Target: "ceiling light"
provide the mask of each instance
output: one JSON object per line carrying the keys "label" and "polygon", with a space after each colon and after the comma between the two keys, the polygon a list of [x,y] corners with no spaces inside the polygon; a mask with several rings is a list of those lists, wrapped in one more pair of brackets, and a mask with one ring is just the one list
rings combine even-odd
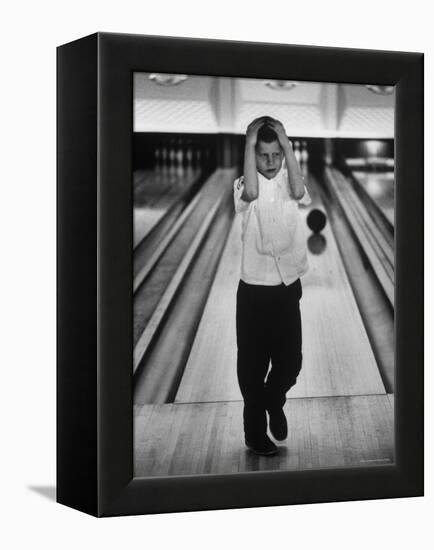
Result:
{"label": "ceiling light", "polygon": [[389,95],[393,93],[394,91],[394,86],[384,85],[366,85],[366,88],[370,90],[371,92],[382,95]]}
{"label": "ceiling light", "polygon": [[299,82],[295,81],[285,80],[267,80],[263,82],[265,83],[264,84],[271,89],[276,90],[287,91],[291,90],[298,85],[299,85]]}
{"label": "ceiling light", "polygon": [[151,73],[148,78],[152,81],[159,85],[164,86],[175,86],[180,84],[187,79],[187,75],[176,74],[156,73]]}

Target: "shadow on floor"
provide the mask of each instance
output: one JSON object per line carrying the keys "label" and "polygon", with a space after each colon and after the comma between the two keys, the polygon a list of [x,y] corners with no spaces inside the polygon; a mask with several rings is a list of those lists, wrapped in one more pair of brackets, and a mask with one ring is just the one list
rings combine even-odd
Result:
{"label": "shadow on floor", "polygon": [[56,487],[52,486],[28,486],[28,489],[54,502],[56,501]]}

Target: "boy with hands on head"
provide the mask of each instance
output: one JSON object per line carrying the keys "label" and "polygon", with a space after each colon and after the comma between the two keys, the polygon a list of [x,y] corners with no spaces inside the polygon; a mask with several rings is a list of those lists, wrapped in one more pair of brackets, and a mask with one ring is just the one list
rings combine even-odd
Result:
{"label": "boy with hands on head", "polygon": [[[272,179],[279,171],[284,157],[288,169],[288,182],[292,196],[296,200],[301,199],[305,191],[303,180],[295,157],[292,149],[292,145],[288,138],[281,122],[270,117],[265,116],[255,119],[247,128],[246,137],[244,167],[244,188],[243,199],[249,202],[256,199],[258,195],[258,184],[257,171],[268,179]],[[276,138],[269,142],[263,140],[257,141],[258,132],[262,128],[274,131]],[[269,140],[275,137],[269,132]]]}
{"label": "boy with hands on head", "polygon": [[299,303],[302,293],[300,277],[308,270],[306,243],[302,221],[298,209],[298,203],[308,204],[310,200],[289,140],[281,122],[270,117],[261,117],[252,121],[247,128],[243,176],[234,182],[234,199],[236,212],[242,214],[242,248],[241,275],[237,293],[236,319],[237,341],[237,376],[244,402],[243,418],[245,441],[248,448],[259,455],[273,455],[279,450],[267,434],[267,412],[269,417],[269,428],[274,438],[279,441],[287,438],[287,422],[283,409],[286,399],[286,393],[295,383],[302,364],[301,321]]}

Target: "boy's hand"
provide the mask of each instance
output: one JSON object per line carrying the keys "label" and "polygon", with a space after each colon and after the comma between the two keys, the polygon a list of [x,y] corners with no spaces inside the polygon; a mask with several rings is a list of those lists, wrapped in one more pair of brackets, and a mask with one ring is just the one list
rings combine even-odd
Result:
{"label": "boy's hand", "polygon": [[266,117],[260,117],[255,119],[248,125],[246,133],[246,142],[252,145],[256,145],[257,139],[258,129],[259,131],[260,127],[264,125]]}
{"label": "boy's hand", "polygon": [[271,118],[272,117],[267,117],[266,124],[272,128],[276,133],[280,144],[282,148],[284,148],[292,145],[287,136],[285,129],[283,125],[279,120]]}

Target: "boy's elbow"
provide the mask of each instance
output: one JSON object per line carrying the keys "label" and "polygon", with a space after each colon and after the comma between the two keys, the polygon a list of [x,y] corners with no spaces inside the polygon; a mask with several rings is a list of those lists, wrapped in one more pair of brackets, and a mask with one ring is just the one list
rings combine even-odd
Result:
{"label": "boy's elbow", "polygon": [[245,189],[241,198],[247,202],[251,202],[257,199],[258,197],[258,192],[246,190]]}
{"label": "boy's elbow", "polygon": [[301,200],[304,196],[305,192],[304,188],[300,190],[297,190],[294,194],[294,199],[297,200]]}

